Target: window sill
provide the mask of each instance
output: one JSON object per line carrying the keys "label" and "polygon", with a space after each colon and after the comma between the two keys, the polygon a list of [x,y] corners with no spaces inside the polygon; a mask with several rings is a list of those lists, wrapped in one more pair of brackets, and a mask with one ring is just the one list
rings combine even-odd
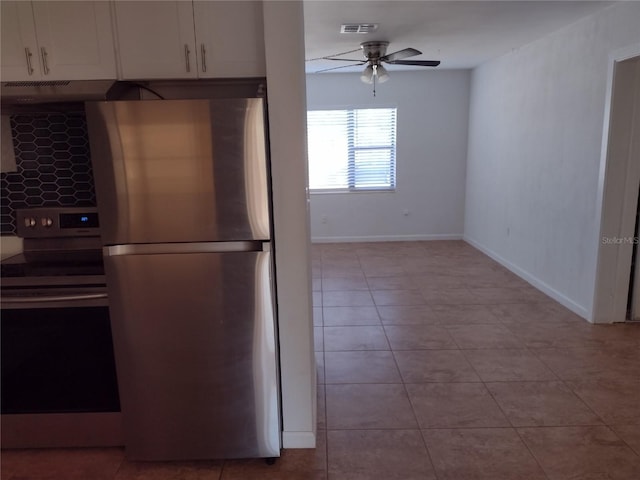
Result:
{"label": "window sill", "polygon": [[336,190],[309,190],[309,195],[321,195],[360,194],[368,194],[395,193],[397,189],[393,188],[394,189],[372,189]]}

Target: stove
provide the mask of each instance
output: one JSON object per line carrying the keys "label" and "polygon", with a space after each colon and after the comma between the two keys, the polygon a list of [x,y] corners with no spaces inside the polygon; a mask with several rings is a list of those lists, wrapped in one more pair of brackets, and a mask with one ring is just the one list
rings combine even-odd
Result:
{"label": "stove", "polygon": [[[96,208],[64,208],[47,208],[25,209],[16,211],[18,236],[24,238],[24,251],[20,254],[5,259],[0,262],[0,271],[3,281],[11,279],[10,284],[30,284],[29,279],[35,277],[74,277],[68,281],[72,283],[78,282],[82,284],[87,282],[76,277],[91,276],[91,282],[105,283],[98,215]],[[38,284],[46,284],[46,279],[41,279],[34,282]]]}
{"label": "stove", "polygon": [[0,261],[1,355],[1,441],[4,448],[25,448],[103,446],[122,445],[121,417],[102,252],[98,215],[95,208],[56,208],[19,209],[16,214],[18,236],[23,237],[24,252]]}

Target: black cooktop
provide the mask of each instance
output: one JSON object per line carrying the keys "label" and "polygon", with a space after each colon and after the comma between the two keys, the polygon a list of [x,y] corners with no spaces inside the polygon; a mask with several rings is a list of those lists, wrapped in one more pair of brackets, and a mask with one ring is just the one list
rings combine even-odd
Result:
{"label": "black cooktop", "polygon": [[0,264],[0,276],[5,278],[14,277],[67,276],[92,275],[104,275],[104,269],[101,250],[87,250],[85,251],[63,252],[32,252],[16,255],[3,260]]}

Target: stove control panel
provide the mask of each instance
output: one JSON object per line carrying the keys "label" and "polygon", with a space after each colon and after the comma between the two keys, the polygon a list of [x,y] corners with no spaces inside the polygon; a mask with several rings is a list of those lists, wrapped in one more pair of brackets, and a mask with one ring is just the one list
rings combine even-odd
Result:
{"label": "stove control panel", "polygon": [[97,208],[93,207],[44,207],[38,208],[16,210],[17,222],[17,232],[19,237],[26,238],[65,237],[100,236]]}

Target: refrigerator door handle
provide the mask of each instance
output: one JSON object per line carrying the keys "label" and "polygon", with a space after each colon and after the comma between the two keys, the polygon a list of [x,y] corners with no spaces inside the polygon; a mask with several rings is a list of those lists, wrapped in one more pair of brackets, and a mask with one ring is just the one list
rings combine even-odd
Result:
{"label": "refrigerator door handle", "polygon": [[235,242],[201,242],[179,243],[137,244],[116,245],[112,246],[105,246],[103,250],[103,256],[109,256],[134,255],[157,254],[175,254],[231,252],[245,252],[268,251],[270,246],[268,242],[258,241],[237,241]]}

